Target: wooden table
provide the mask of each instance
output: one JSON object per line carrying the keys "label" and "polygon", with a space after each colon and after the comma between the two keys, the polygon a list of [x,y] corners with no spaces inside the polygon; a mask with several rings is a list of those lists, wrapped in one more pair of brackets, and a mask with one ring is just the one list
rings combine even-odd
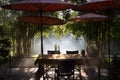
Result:
{"label": "wooden table", "polygon": [[83,57],[79,54],[45,54],[45,56],[44,54],[42,59],[42,56],[43,55],[39,55],[35,62],[35,64],[40,64],[44,65],[45,63],[45,65],[49,64],[52,65],[50,64],[54,65],[55,63],[55,65],[58,64],[58,61],[64,59],[70,60],[74,60],[75,61],[75,65],[79,65],[78,66],[83,65],[87,65],[91,66],[89,65],[97,67],[101,64],[101,58],[97,57],[91,57],[93,58],[87,57]]}
{"label": "wooden table", "polygon": [[[77,65],[79,69],[80,65],[82,65],[82,58],[80,54],[45,54],[45,56],[44,54],[42,59],[42,56],[43,55],[39,55],[35,62],[35,64],[44,65],[42,66],[46,65],[45,66],[47,65],[58,66],[59,59],[60,60],[66,59],[65,60],[67,59],[68,60],[74,60],[75,64],[74,62],[75,66]],[[46,71],[44,71],[43,76],[45,72]],[[38,68],[40,68],[39,65]],[[43,78],[45,78],[44,75]],[[81,77],[81,74],[80,75]]]}
{"label": "wooden table", "polygon": [[42,55],[39,55],[35,62],[35,64],[51,64],[53,65],[56,64],[54,65],[58,64],[58,61],[64,59],[70,60],[74,60],[75,61],[75,65],[81,65],[82,63],[82,58],[80,54],[47,54],[43,55],[43,57],[42,59]]}
{"label": "wooden table", "polygon": [[[89,62],[91,65],[96,65],[94,66],[98,65],[99,61],[100,61],[98,57],[98,59],[96,58],[83,57],[79,54],[47,54],[43,55],[43,57],[42,59],[42,55],[39,55],[35,62],[35,64],[46,65],[56,65],[54,66],[58,65],[58,61],[64,59],[70,60],[74,60],[75,64],[75,66],[81,67],[80,66],[85,64],[86,63],[88,66]],[[86,62],[87,61],[87,64]],[[81,77],[81,74],[80,75]]]}

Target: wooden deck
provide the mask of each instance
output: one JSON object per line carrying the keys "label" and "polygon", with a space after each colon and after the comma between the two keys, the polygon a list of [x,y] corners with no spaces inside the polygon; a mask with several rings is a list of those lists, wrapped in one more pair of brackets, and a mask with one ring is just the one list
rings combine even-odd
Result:
{"label": "wooden deck", "polygon": [[[12,64],[11,68],[10,66],[9,68],[9,64],[6,64],[0,67],[0,80],[35,80],[35,72],[36,72],[38,68],[35,66],[34,67],[34,62],[33,58],[24,58],[20,60],[16,60],[15,64],[14,65],[16,66],[13,66],[13,61]],[[107,77],[107,71],[105,69],[101,69],[102,75],[101,76],[101,80],[108,80]],[[83,69],[82,70],[82,76],[86,76],[86,75]],[[92,73],[89,72],[91,71],[88,71],[90,75],[94,77]],[[96,76],[98,74],[96,70]],[[87,78],[89,77],[86,77],[86,80],[89,80]],[[43,80],[43,78],[39,79],[42,80]],[[49,80],[51,80],[50,78]],[[96,78],[95,80],[97,80]]]}

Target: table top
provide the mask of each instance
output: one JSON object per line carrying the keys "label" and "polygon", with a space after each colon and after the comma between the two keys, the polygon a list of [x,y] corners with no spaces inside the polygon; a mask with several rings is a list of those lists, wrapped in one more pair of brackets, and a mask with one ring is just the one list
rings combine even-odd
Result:
{"label": "table top", "polygon": [[95,58],[83,57],[79,54],[44,54],[42,59],[42,55],[39,55],[35,62],[35,64],[39,64],[37,63],[44,64],[58,64],[58,61],[64,59],[70,60],[74,60],[76,65],[88,64],[95,65],[99,65],[100,61],[100,58]]}
{"label": "table top", "polygon": [[[52,59],[56,60],[65,59],[81,59],[83,57],[79,54],[45,54],[44,56],[43,54],[43,59]],[[39,55],[37,59],[42,59],[42,55]]]}

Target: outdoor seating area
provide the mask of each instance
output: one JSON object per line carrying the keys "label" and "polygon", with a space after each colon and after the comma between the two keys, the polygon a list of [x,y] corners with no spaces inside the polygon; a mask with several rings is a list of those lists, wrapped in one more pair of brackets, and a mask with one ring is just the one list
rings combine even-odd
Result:
{"label": "outdoor seating area", "polygon": [[14,0],[9,0],[3,1],[0,1],[0,59],[0,80],[120,80],[120,71],[119,69],[120,65],[119,60],[120,62],[120,50],[119,52],[120,44],[120,35],[119,37],[120,31],[120,1],[118,0],[60,0],[18,0],[20,1]]}

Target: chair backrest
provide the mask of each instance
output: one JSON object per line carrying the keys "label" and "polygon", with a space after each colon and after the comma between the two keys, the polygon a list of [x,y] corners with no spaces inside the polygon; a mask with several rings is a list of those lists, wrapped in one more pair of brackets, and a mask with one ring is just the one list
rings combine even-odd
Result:
{"label": "chair backrest", "polygon": [[85,49],[81,50],[81,54],[84,58],[85,56],[85,50],[83,50]]}
{"label": "chair backrest", "polygon": [[72,60],[60,60],[58,63],[58,73],[61,74],[72,74],[74,71],[74,61]]}
{"label": "chair backrest", "polygon": [[66,51],[67,54],[79,54],[79,51],[77,50],[75,51]]}
{"label": "chair backrest", "polygon": [[48,54],[60,54],[60,51],[56,51],[48,50]]}

